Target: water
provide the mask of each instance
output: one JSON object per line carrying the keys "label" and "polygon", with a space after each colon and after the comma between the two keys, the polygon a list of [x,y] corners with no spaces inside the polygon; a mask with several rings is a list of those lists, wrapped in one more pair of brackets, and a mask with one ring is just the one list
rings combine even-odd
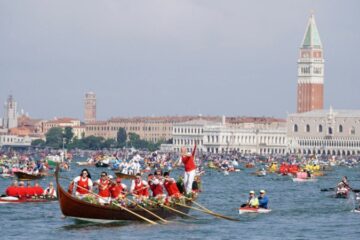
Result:
{"label": "water", "polygon": [[[360,214],[353,213],[354,203],[353,199],[336,199],[330,196],[332,192],[320,192],[321,188],[333,187],[343,175],[347,175],[349,179],[360,179],[359,169],[337,168],[315,183],[294,183],[290,178],[273,175],[269,175],[265,177],[257,177],[249,174],[250,170],[232,173],[227,176],[209,169],[203,177],[203,192],[197,202],[216,212],[240,219],[240,222],[233,222],[192,211],[191,215],[196,216],[200,220],[183,219],[179,218],[172,220],[170,224],[152,226],[142,223],[124,223],[102,224],[82,223],[63,217],[57,202],[41,204],[0,204],[1,228],[1,239],[47,239],[179,239],[270,239],[356,239],[360,233]],[[259,191],[261,189],[266,189],[270,200],[270,207],[273,211],[268,214],[256,214],[238,215],[238,206],[247,199],[249,190]],[[0,179],[0,192],[4,192],[11,180],[7,179]],[[60,174],[73,178],[80,172],[81,168],[74,168],[72,172]],[[95,180],[103,169],[89,168]],[[51,177],[40,181],[41,185],[45,188]],[[354,188],[360,188],[360,181],[350,182]],[[62,185],[67,187],[68,182],[64,180]]]}

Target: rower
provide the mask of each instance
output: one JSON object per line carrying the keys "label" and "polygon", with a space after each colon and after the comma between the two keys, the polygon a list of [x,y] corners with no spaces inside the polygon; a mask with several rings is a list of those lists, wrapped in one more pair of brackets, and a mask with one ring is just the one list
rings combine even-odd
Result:
{"label": "rower", "polygon": [[254,191],[250,191],[249,194],[249,198],[246,205],[249,207],[253,208],[257,208],[259,207],[259,203],[258,198],[255,196],[255,192]]}
{"label": "rower", "polygon": [[35,182],[33,189],[35,197],[36,196],[40,196],[42,195],[44,191],[42,187],[40,186],[38,182]]}
{"label": "rower", "polygon": [[19,187],[17,189],[17,193],[19,198],[26,198],[27,192],[26,190],[24,181],[20,181],[19,183]]}
{"label": "rower", "polygon": [[268,207],[268,202],[269,200],[267,195],[266,197],[266,193],[265,190],[260,190],[259,194],[260,194],[258,198],[259,204],[259,208],[263,208],[267,209]]}
{"label": "rower", "polygon": [[136,179],[134,180],[132,180],[130,191],[130,193],[138,196],[141,198],[147,198],[149,197],[149,193],[148,190],[149,186],[147,182],[143,180],[142,179],[140,173],[136,174]]}
{"label": "rower", "polygon": [[338,187],[342,185],[348,189],[350,189],[348,190],[352,189],[349,184],[347,177],[348,176],[343,176],[341,181],[337,184]]}
{"label": "rower", "polygon": [[111,185],[110,179],[108,176],[107,172],[102,172],[100,176],[102,176],[98,180],[94,182],[94,186],[97,186],[98,188],[98,195],[100,196],[98,200],[101,205],[108,204],[110,203],[111,197],[110,189]]}
{"label": "rower", "polygon": [[71,194],[73,190],[74,184],[76,184],[76,188],[75,195],[76,196],[81,199],[82,198],[89,194],[89,191],[91,191],[93,186],[93,183],[91,179],[91,176],[88,170],[87,169],[83,169],[81,172],[81,174],[75,178],[74,179],[70,184],[69,187],[68,192]]}
{"label": "rower", "polygon": [[153,197],[161,199],[163,199],[165,196],[163,188],[163,181],[160,168],[159,169],[155,171],[154,177],[149,180],[148,183],[153,193]]}
{"label": "rower", "polygon": [[177,198],[181,196],[181,194],[177,186],[176,181],[175,179],[170,177],[169,172],[165,172],[164,175],[164,185],[166,190],[167,190],[169,198],[170,197],[175,197]]}
{"label": "rower", "polygon": [[50,182],[48,187],[44,190],[43,195],[46,198],[57,198],[57,193],[55,188],[54,187],[53,182]]}
{"label": "rower", "polygon": [[26,195],[29,199],[30,198],[34,196],[35,196],[35,191],[34,187],[32,187],[29,181],[26,183],[26,189],[25,187],[26,191]]}
{"label": "rower", "polygon": [[116,201],[124,198],[127,190],[127,186],[124,184],[122,182],[121,178],[116,178],[116,181],[112,183],[111,188],[110,186],[111,199],[112,201]]}
{"label": "rower", "polygon": [[11,183],[13,184],[7,188],[5,192],[7,196],[17,197],[18,195],[18,182],[19,181],[15,180]]}

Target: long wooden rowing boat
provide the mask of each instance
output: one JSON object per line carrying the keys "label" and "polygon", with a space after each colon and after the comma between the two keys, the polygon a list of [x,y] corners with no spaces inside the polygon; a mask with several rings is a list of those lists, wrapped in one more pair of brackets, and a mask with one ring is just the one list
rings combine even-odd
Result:
{"label": "long wooden rowing boat", "polygon": [[[127,211],[113,205],[102,205],[86,202],[79,199],[73,196],[63,189],[60,184],[59,179],[59,172],[57,167],[55,175],[57,186],[60,208],[64,216],[87,221],[98,222],[105,222],[120,221],[124,220],[129,221],[141,221],[141,219],[135,215],[131,214]],[[146,209],[159,216],[165,219],[180,216],[176,211],[170,210],[167,208],[159,206],[160,207],[150,207]],[[126,207],[131,211],[146,218],[154,221],[159,220],[155,216],[140,208],[136,207]],[[172,208],[178,211],[185,213],[189,213],[189,208],[178,206],[172,206]],[[186,205],[191,205],[192,201],[190,200],[186,202]]]}
{"label": "long wooden rowing boat", "polygon": [[6,196],[4,197],[0,197],[0,204],[6,204],[17,203],[15,204],[24,203],[42,203],[56,201],[58,200],[55,198],[21,198]]}

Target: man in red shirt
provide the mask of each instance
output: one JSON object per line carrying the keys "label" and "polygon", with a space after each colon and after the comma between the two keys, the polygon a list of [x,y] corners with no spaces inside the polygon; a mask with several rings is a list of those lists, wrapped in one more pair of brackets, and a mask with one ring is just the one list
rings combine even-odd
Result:
{"label": "man in red shirt", "polygon": [[14,180],[11,186],[8,187],[5,192],[7,196],[17,197],[18,195],[18,182],[15,180]]}
{"label": "man in red shirt", "polygon": [[164,186],[168,193],[168,196],[170,197],[174,197],[176,198],[181,196],[179,195],[181,195],[176,183],[176,181],[175,179],[170,177],[169,174],[169,172],[165,172],[164,175]]}
{"label": "man in red shirt", "polygon": [[100,179],[94,182],[94,186],[97,186],[98,188],[98,195],[100,196],[98,200],[101,205],[108,204],[110,203],[111,198],[111,194],[110,190],[111,184],[110,178],[108,176],[106,172],[102,172],[101,175]]}
{"label": "man in red shirt", "polygon": [[27,189],[25,187],[25,183],[22,181],[19,182],[19,187],[17,189],[18,197],[21,198],[26,198],[27,196]]}
{"label": "man in red shirt", "polygon": [[110,190],[112,201],[117,201],[115,200],[123,199],[124,198],[126,193],[127,187],[124,183],[123,185],[121,178],[117,178],[115,182],[113,182],[110,188]]}
{"label": "man in red shirt", "polygon": [[35,197],[35,189],[32,185],[31,187],[31,183],[28,181],[26,185],[26,196],[29,198],[33,197],[34,195]]}
{"label": "man in red shirt", "polygon": [[44,189],[40,186],[38,182],[36,182],[33,188],[35,196],[36,196],[38,197],[43,195]]}
{"label": "man in red shirt", "polygon": [[184,177],[184,185],[186,194],[190,194],[192,191],[192,185],[195,177],[196,169],[195,159],[196,147],[197,147],[195,143],[193,150],[191,154],[188,154],[185,147],[182,147],[181,150],[181,161],[184,165],[185,170]]}

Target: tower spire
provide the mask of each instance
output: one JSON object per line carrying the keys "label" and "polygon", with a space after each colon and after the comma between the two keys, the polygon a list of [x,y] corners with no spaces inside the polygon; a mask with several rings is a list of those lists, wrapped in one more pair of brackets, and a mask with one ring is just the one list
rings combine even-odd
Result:
{"label": "tower spire", "polygon": [[322,45],[319,33],[317,27],[314,14],[312,10],[311,13],[307,26],[303,39],[301,48],[309,48],[318,49],[322,48]]}

